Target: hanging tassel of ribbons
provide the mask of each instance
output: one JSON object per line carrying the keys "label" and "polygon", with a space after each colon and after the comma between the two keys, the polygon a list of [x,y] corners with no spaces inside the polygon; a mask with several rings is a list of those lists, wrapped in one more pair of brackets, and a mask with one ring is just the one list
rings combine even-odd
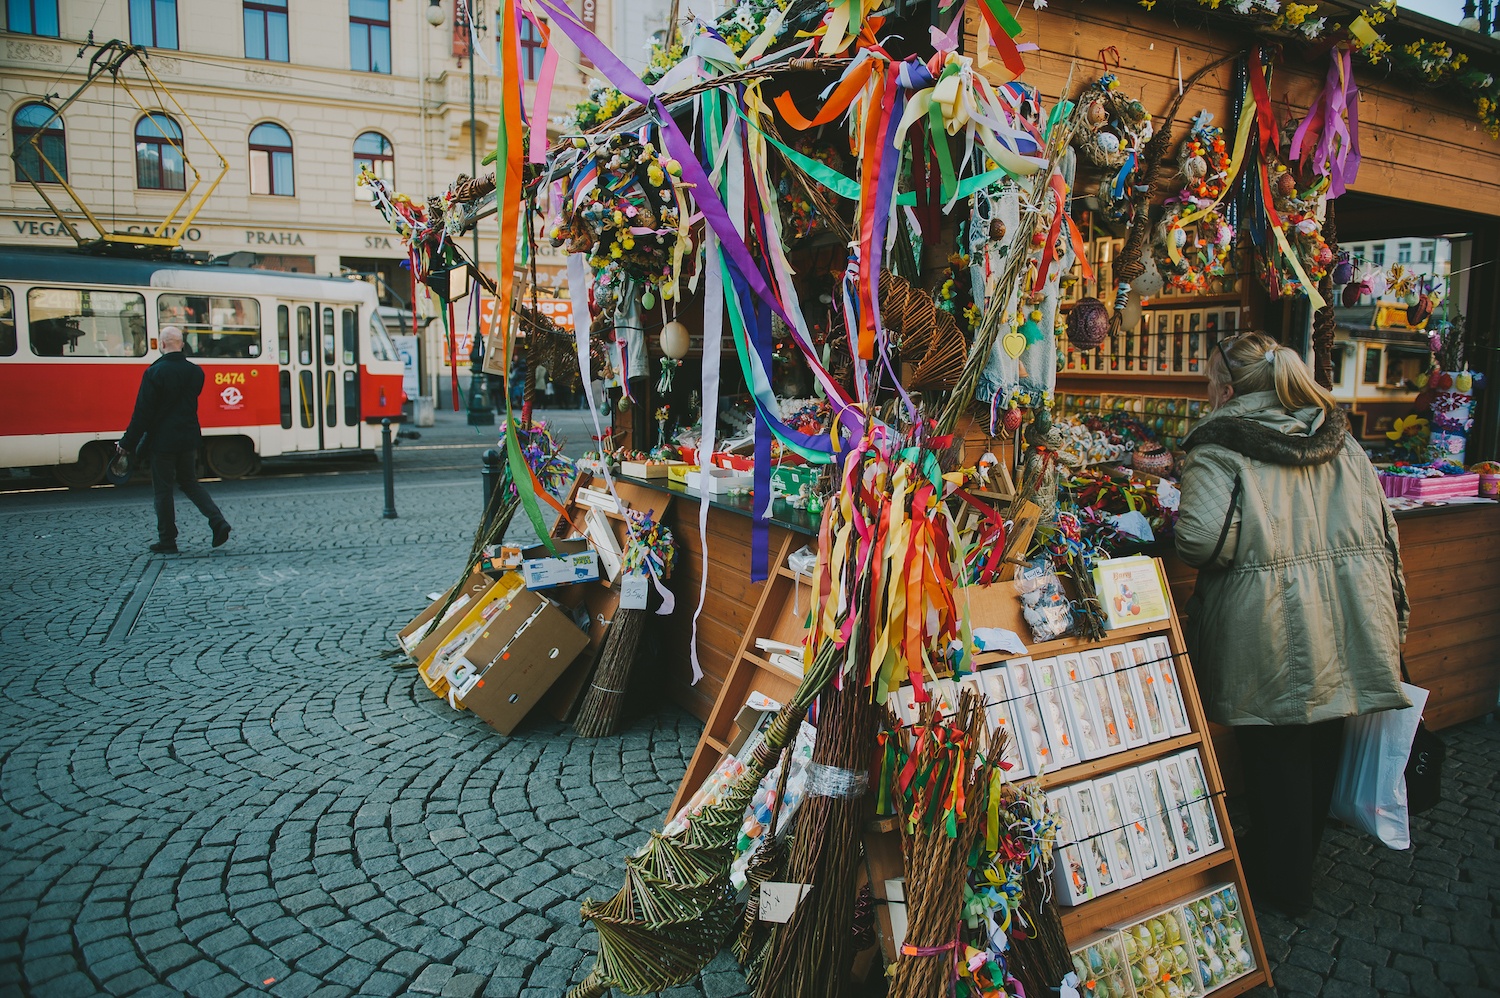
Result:
{"label": "hanging tassel of ribbons", "polygon": [[1348,45],[1340,44],[1331,51],[1329,68],[1324,87],[1295,131],[1291,144],[1291,156],[1305,166],[1310,159],[1314,173],[1329,178],[1329,198],[1339,198],[1356,179],[1360,163],[1358,116],[1359,93],[1353,74],[1351,53]]}

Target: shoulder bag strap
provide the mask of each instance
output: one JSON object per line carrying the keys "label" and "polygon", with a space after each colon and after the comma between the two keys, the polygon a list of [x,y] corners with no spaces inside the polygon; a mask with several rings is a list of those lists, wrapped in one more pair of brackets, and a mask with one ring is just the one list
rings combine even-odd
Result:
{"label": "shoulder bag strap", "polygon": [[1221,529],[1216,546],[1205,564],[1206,567],[1211,567],[1217,560],[1226,542],[1228,533],[1231,526],[1233,517],[1237,508],[1242,489],[1240,477],[1236,476],[1232,489],[1229,505]]}

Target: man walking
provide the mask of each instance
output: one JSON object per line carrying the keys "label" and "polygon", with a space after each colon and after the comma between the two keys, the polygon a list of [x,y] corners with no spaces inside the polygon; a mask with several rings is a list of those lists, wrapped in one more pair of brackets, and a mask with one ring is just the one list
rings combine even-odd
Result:
{"label": "man walking", "polygon": [[131,421],[117,448],[133,453],[138,449],[150,455],[159,540],[149,547],[154,553],[178,553],[173,490],[177,486],[210,521],[213,548],[225,544],[232,529],[217,506],[197,479],[195,461],[202,435],[197,414],[198,399],[205,380],[203,372],[183,354],[183,331],[175,326],[165,326],[159,334],[161,357],[148,367],[143,376]]}

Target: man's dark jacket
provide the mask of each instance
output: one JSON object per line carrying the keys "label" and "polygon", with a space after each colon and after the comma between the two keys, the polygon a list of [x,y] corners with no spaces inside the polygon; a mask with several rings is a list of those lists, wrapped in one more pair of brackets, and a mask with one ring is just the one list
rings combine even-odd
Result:
{"label": "man's dark jacket", "polygon": [[121,441],[121,446],[128,451],[135,451],[145,436],[146,449],[155,453],[171,453],[194,450],[202,440],[198,417],[198,401],[205,379],[203,371],[179,351],[164,354],[149,366],[143,376],[131,421]]}

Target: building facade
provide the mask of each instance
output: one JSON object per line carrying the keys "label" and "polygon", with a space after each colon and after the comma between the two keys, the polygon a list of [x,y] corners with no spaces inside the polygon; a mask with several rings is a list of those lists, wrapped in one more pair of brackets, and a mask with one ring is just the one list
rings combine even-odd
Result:
{"label": "building facade", "polygon": [[[245,265],[302,272],[378,274],[385,303],[404,306],[412,291],[401,245],[355,182],[363,165],[417,200],[438,193],[471,165],[468,7],[459,0],[6,0],[0,56],[5,162],[0,164],[0,244],[71,245],[72,240],[22,173],[50,182],[50,162],[112,232],[147,232],[164,218],[191,184],[193,167],[207,179],[219,173],[215,149],[228,163],[228,174],[181,236],[183,248]],[[656,0],[614,0],[574,0],[600,36],[638,69],[644,68],[650,36],[666,26],[669,3]],[[106,75],[89,88],[38,141],[46,162],[24,151],[21,163],[9,158],[85,80],[96,45],[113,38],[141,46],[170,95],[154,94],[136,65],[121,73],[141,106]],[[474,138],[480,160],[494,144],[500,96],[494,2],[470,0],[478,29],[474,75]],[[596,74],[560,32],[551,33],[559,58],[548,130],[558,132]],[[545,53],[535,26],[523,23],[520,63],[527,80],[535,81]],[[565,262],[550,248],[542,255],[539,284],[560,284]],[[496,232],[481,230],[482,264],[493,271]],[[47,184],[55,202],[69,204],[60,184]],[[526,104],[530,112],[536,84],[527,83]]]}

